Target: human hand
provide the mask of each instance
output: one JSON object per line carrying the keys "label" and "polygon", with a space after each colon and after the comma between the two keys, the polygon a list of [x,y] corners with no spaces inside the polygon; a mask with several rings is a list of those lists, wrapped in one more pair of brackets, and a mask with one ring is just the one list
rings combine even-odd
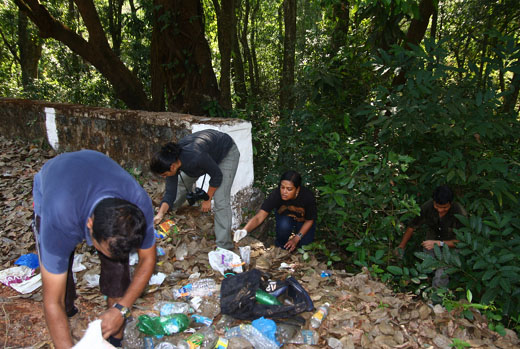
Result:
{"label": "human hand", "polygon": [[236,242],[240,241],[243,238],[248,234],[247,230],[243,229],[238,229],[240,230],[236,230],[234,233],[233,241]]}
{"label": "human hand", "polygon": [[421,243],[421,245],[427,250],[432,250],[436,244],[440,246],[440,241],[438,240],[426,240]]}
{"label": "human hand", "polygon": [[211,198],[210,200],[202,201],[201,207],[201,211],[204,212],[209,212],[211,209]]}
{"label": "human hand", "polygon": [[118,333],[121,329],[124,323],[124,319],[120,311],[116,308],[111,308],[102,313],[99,318],[102,320],[101,327],[104,340],[112,335]]}
{"label": "human hand", "polygon": [[291,238],[290,238],[284,246],[284,248],[288,250],[290,252],[294,251],[298,245],[301,239],[300,238],[298,235],[295,235]]}
{"label": "human hand", "polygon": [[158,224],[162,221],[164,217],[164,213],[157,213],[157,214],[154,218],[154,224]]}

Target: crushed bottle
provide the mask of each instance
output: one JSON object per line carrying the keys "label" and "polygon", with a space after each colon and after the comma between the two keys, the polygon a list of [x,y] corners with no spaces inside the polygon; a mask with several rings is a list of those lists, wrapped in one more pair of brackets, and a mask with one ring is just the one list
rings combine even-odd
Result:
{"label": "crushed bottle", "polygon": [[240,327],[241,335],[246,339],[253,345],[255,349],[276,349],[280,347],[277,344],[262,334],[261,332],[251,325],[243,325]]}
{"label": "crushed bottle", "polygon": [[148,315],[143,315],[139,316],[138,321],[137,328],[146,335],[155,336],[159,338],[165,335],[169,335],[177,333],[182,332],[188,328],[189,324],[189,318],[184,314],[175,314],[168,316],[152,317]]}

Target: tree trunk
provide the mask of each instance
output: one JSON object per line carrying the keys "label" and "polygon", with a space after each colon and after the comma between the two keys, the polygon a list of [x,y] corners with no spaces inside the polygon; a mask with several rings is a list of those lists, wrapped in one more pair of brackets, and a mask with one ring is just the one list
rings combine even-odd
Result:
{"label": "tree trunk", "polygon": [[251,21],[251,55],[254,74],[254,84],[252,83],[251,89],[254,96],[259,96],[260,92],[260,83],[258,63],[257,59],[256,50],[257,17],[259,9],[260,1],[262,0],[257,0],[252,12]]}
{"label": "tree trunk", "polygon": [[284,12],[284,25],[285,29],[283,58],[282,75],[280,85],[280,111],[289,110],[294,109],[294,79],[295,57],[296,29],[296,0],[284,0],[283,4]]}
{"label": "tree trunk", "polygon": [[121,61],[114,53],[109,46],[92,0],[79,0],[75,1],[88,32],[89,42],[50,15],[47,8],[36,0],[14,0],[18,7],[36,24],[40,31],[40,36],[44,38],[53,38],[61,42],[97,68],[102,75],[112,84],[116,94],[130,109],[149,109],[149,103],[142,84],[137,78]]}
{"label": "tree trunk", "polygon": [[349,24],[349,4],[348,0],[343,0],[333,5],[333,17],[336,22],[331,37],[331,53],[333,56],[337,54],[340,48],[346,44],[346,39],[348,34]]}
{"label": "tree trunk", "polygon": [[[430,19],[436,7],[437,1],[431,0],[421,0],[419,6],[419,18],[413,19],[408,30],[404,47],[410,49],[411,44],[415,45],[419,45],[423,39],[425,35],[428,25]],[[406,82],[405,73],[404,69],[392,80],[392,86],[395,86],[403,84]]]}
{"label": "tree trunk", "polygon": [[[252,56],[247,37],[248,33],[249,22],[250,14],[250,4],[249,0],[245,0],[245,5],[243,21],[242,32],[240,36],[240,40],[244,51],[244,57],[247,62],[248,66],[248,75],[251,89],[252,91],[255,84],[255,80],[253,64]],[[253,36],[253,32],[251,35]]]}
{"label": "tree trunk", "polygon": [[[503,111],[510,113],[513,113],[518,100],[520,87],[520,74],[515,72],[512,79],[509,89],[512,89],[512,93],[508,95],[505,96],[505,99],[503,107]],[[520,62],[519,60],[517,60],[516,65],[518,66]]]}
{"label": "tree trunk", "polygon": [[167,110],[172,111],[201,115],[205,113],[207,107],[212,103],[218,103],[220,96],[217,80],[212,67],[210,48],[204,34],[203,11],[201,1],[185,0],[154,0],[154,7],[157,12],[154,25],[153,43],[155,52],[152,64],[153,78],[158,78],[158,74],[162,73],[165,76],[159,77],[160,82],[152,82],[155,94],[159,94],[159,86],[165,86],[167,98]]}
{"label": "tree trunk", "polygon": [[23,12],[19,11],[18,14],[18,43],[20,55],[20,62],[22,73],[22,84],[26,90],[31,83],[31,82],[38,77],[38,65],[40,57],[41,57],[42,45],[41,41],[36,36],[32,34],[29,28],[28,18]]}
{"label": "tree trunk", "polygon": [[218,0],[213,0],[214,5],[217,18],[217,30],[218,44],[221,58],[220,81],[220,103],[223,108],[227,109],[231,109],[232,105],[231,100],[231,60],[233,28],[233,22],[234,0],[221,0],[221,6]]}
{"label": "tree trunk", "polygon": [[[232,59],[234,75],[234,79],[233,79],[235,91],[237,95],[238,99],[237,103],[237,107],[244,108],[246,103],[247,98],[247,94],[245,82],[245,76],[242,55],[240,49],[239,41],[238,36],[238,23],[236,15],[236,10],[237,6],[233,6],[232,19]],[[236,3],[239,4],[241,0],[237,0]]]}
{"label": "tree trunk", "polygon": [[108,7],[109,11],[108,15],[109,23],[109,30],[112,40],[112,48],[114,52],[119,57],[121,53],[121,48],[122,38],[121,34],[122,26],[122,9],[124,0],[108,0]]}

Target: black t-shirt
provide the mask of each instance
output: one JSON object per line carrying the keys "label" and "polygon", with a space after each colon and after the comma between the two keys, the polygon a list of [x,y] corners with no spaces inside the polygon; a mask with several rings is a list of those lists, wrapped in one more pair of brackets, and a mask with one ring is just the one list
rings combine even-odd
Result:
{"label": "black t-shirt", "polygon": [[419,228],[422,224],[426,224],[428,227],[425,240],[451,240],[455,239],[455,234],[453,230],[461,227],[462,225],[459,220],[454,216],[457,214],[468,216],[465,210],[458,202],[453,202],[449,210],[444,217],[440,218],[438,212],[434,207],[434,202],[432,198],[421,206],[421,211],[420,216],[415,217],[410,223],[409,226],[415,229]]}
{"label": "black t-shirt", "polygon": [[300,187],[299,195],[294,199],[285,201],[281,199],[280,189],[278,188],[271,193],[264,202],[260,208],[268,213],[275,209],[279,215],[286,215],[294,219],[299,222],[302,222],[306,220],[316,220],[317,214],[316,202],[313,193],[308,189],[304,187]]}

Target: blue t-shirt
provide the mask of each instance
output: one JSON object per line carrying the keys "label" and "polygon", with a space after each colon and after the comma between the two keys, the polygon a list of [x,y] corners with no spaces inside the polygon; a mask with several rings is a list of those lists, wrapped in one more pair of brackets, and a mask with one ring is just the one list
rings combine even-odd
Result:
{"label": "blue t-shirt", "polygon": [[140,248],[145,249],[152,247],[155,242],[153,223],[153,208],[151,200],[146,192],[128,172],[107,156],[99,152],[90,150],[84,150],[75,152],[64,153],[48,161],[34,177],[33,192],[35,214],[40,217],[40,257],[43,264],[50,273],[60,274],[66,272],[68,267],[68,260],[76,245],[86,240],[88,245],[92,245],[89,231],[87,227],[87,220],[92,214],[97,203],[106,198],[118,198],[126,200],[136,205],[142,210],[147,223],[146,234]]}

